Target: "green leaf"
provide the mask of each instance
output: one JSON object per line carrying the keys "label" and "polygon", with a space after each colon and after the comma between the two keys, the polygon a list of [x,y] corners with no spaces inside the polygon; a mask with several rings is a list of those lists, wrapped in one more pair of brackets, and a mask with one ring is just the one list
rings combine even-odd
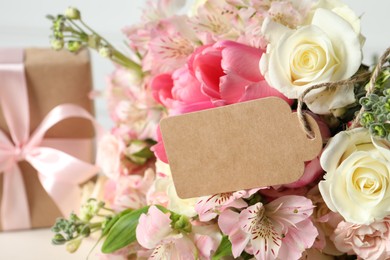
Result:
{"label": "green leaf", "polygon": [[140,215],[147,212],[150,206],[145,207],[137,210],[134,210],[120,217],[115,223],[110,230],[105,241],[104,242],[102,248],[102,253],[111,253],[124,247],[130,244],[136,240],[136,236],[135,232],[138,222]]}
{"label": "green leaf", "polygon": [[102,230],[102,232],[99,238],[89,252],[86,259],[88,260],[89,257],[92,252],[100,242],[109,232],[113,226],[119,219],[121,217],[133,211],[133,209],[127,209],[119,213],[112,218],[107,221]]}
{"label": "green leaf", "polygon": [[222,240],[218,248],[214,254],[212,258],[212,260],[218,260],[222,258],[223,257],[227,256],[231,256],[232,255],[231,246],[232,246],[230,241],[229,240],[227,236],[223,236]]}
{"label": "green leaf", "polygon": [[140,151],[133,154],[134,156],[146,158],[148,159],[153,157],[154,155],[154,154],[150,149],[149,147],[146,147],[144,148]]}
{"label": "green leaf", "polygon": [[103,228],[102,232],[101,237],[106,236],[113,226],[121,217],[130,213],[134,210],[132,209],[126,209],[119,213],[109,220],[108,220],[106,224]]}

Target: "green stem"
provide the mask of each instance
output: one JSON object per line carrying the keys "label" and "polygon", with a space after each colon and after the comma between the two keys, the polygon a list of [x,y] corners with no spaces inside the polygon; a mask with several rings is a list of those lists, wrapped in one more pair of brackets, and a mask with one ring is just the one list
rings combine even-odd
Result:
{"label": "green stem", "polygon": [[78,29],[82,32],[79,34],[84,33],[85,33],[83,29],[82,30],[82,26],[81,28],[74,20],[68,19],[68,21]]}
{"label": "green stem", "polygon": [[144,74],[142,72],[142,69],[140,65],[136,63],[132,60],[128,58],[128,57],[124,55],[120,52],[113,48],[113,58],[117,58],[117,60],[120,60],[124,65],[125,63],[125,67],[134,71],[138,74],[140,75]]}
{"label": "green stem", "polygon": [[110,212],[115,213],[115,211],[109,208],[103,207],[101,208],[103,209]]}
{"label": "green stem", "polygon": [[89,225],[90,229],[101,228],[101,227],[103,223],[104,222],[98,222],[94,223],[90,223]]}
{"label": "green stem", "polygon": [[113,58],[112,60],[127,68],[136,72],[137,74],[142,75],[142,69],[140,65],[129,58],[120,52],[107,40],[91,28],[81,19],[80,18],[80,23],[85,27],[93,34],[94,34],[104,41],[113,51]]}

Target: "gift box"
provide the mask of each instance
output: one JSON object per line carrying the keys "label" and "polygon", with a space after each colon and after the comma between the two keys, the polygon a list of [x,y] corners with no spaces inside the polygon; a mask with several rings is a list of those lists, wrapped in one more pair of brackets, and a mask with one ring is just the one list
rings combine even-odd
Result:
{"label": "gift box", "polygon": [[[14,49],[0,50],[0,82],[1,86],[0,95],[0,138],[1,142],[0,149],[0,230],[6,230],[47,227],[52,225],[57,217],[69,213],[73,209],[77,209],[80,195],[79,185],[92,177],[97,171],[96,167],[91,164],[93,156],[93,140],[95,133],[92,116],[88,113],[93,113],[93,102],[89,99],[88,95],[92,88],[90,59],[88,51],[82,51],[77,54],[47,49],[31,48],[23,51]],[[8,144],[3,148],[3,142]]]}

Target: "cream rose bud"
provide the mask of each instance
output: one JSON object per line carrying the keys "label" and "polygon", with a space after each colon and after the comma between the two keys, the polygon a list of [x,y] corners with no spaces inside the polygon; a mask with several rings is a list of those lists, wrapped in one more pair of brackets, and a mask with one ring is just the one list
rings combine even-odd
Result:
{"label": "cream rose bud", "polygon": [[[362,61],[362,47],[359,38],[359,34],[352,28],[351,24],[332,11],[320,8],[315,11],[310,25],[306,25],[294,30],[274,22],[268,18],[263,22],[262,31],[268,40],[267,53],[263,55],[260,61],[260,69],[269,84],[281,92],[289,98],[297,98],[309,87],[316,84],[350,78],[358,70]],[[332,110],[351,104],[355,101],[353,84],[352,86],[332,89],[321,88],[310,92],[305,98],[305,102],[312,111],[318,114],[328,114]]]}
{"label": "cream rose bud", "polygon": [[321,166],[326,172],[325,179],[319,183],[319,188],[322,196],[329,209],[342,215],[347,222],[358,224],[369,224],[376,220],[379,220],[390,214],[390,155],[389,144],[379,140],[372,138],[367,130],[363,128],[359,128],[348,131],[341,132],[335,136],[330,140],[321,157]]}

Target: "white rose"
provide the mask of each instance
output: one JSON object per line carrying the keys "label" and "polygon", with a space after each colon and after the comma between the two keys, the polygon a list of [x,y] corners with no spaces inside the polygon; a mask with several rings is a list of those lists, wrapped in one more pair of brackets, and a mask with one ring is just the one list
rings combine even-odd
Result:
{"label": "white rose", "polygon": [[325,149],[321,157],[321,165],[326,172],[325,179],[319,183],[319,188],[322,196],[329,209],[342,215],[347,222],[358,224],[369,224],[390,214],[390,155],[389,144],[379,140],[372,138],[367,130],[363,128],[359,128],[349,131],[341,132],[332,138]]}
{"label": "white rose", "polygon": [[362,45],[363,45],[365,41],[365,37],[361,34],[361,22],[359,17],[350,7],[340,0],[318,0],[312,7],[312,12],[308,16],[308,20],[311,20],[314,13],[317,8],[322,8],[327,9],[333,12],[338,15],[349,23],[357,34],[359,34],[359,39]]}
{"label": "white rose", "polygon": [[151,189],[148,193],[148,199],[149,203],[158,202],[158,200],[167,200],[167,209],[179,214],[184,215],[188,217],[193,217],[197,215],[197,213],[195,210],[195,205],[199,198],[183,199],[179,198],[176,192],[169,165],[157,159],[156,165],[156,169],[157,177],[153,184]]}
{"label": "white rose", "polygon": [[[360,67],[362,60],[362,54],[359,36],[348,22],[333,12],[325,9],[320,8],[315,11],[310,25],[306,25],[294,30],[281,25],[269,19],[265,20],[261,30],[269,41],[267,48],[267,53],[263,55],[260,61],[260,69],[269,84],[290,98],[296,99],[309,87],[316,84],[350,78]],[[318,114],[328,114],[331,110],[343,107],[355,101],[353,84],[352,86],[333,89],[321,88],[310,92],[304,100],[312,111]]]}
{"label": "white rose", "polygon": [[321,8],[329,10],[335,13],[351,24],[351,25],[355,31],[355,32],[360,33],[360,20],[359,18],[351,8],[346,4],[340,0],[318,0],[311,6],[311,10],[309,13],[307,19],[309,23],[315,11],[319,8]]}

